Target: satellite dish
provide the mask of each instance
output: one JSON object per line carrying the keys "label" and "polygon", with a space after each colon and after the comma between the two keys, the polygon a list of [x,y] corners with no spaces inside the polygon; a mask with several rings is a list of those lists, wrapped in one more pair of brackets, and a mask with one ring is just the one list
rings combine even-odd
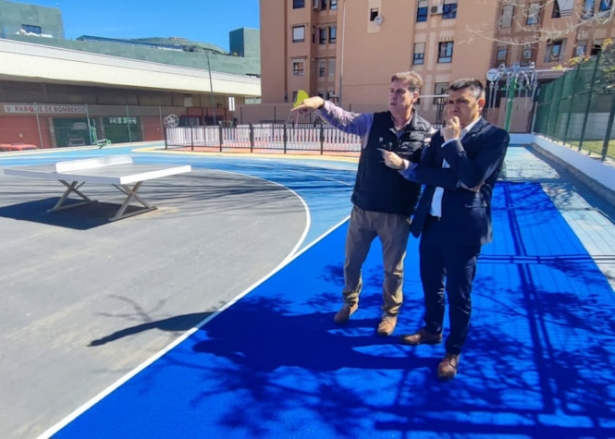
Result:
{"label": "satellite dish", "polygon": [[499,72],[498,69],[492,68],[488,70],[486,74],[486,78],[489,82],[493,82],[497,81],[499,76]]}
{"label": "satellite dish", "polygon": [[379,15],[374,18],[374,23],[378,25],[381,25],[383,21],[383,20],[382,16]]}

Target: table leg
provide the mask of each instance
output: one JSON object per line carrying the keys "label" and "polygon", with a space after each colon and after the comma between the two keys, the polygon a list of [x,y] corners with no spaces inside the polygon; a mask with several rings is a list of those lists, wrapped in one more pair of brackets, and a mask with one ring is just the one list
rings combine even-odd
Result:
{"label": "table leg", "polygon": [[[62,180],[58,180],[67,188],[61,197],[53,208],[48,210],[47,212],[53,212],[81,206],[95,202],[97,200],[92,200],[82,193],[79,189],[81,187],[86,183],[84,182],[80,183],[77,181],[73,181],[72,183]],[[76,203],[72,203],[68,205],[63,205],[71,193],[77,194],[83,201]]]}
{"label": "table leg", "polygon": [[[109,219],[113,221],[151,211],[158,209],[156,207],[149,204],[138,195],[137,192],[141,186],[142,182],[138,182],[131,188],[127,185],[114,185],[117,189],[126,194],[127,196],[125,200],[115,216]],[[133,198],[139,202],[140,204],[144,206],[143,208],[132,212],[124,215],[124,213],[130,202]]]}

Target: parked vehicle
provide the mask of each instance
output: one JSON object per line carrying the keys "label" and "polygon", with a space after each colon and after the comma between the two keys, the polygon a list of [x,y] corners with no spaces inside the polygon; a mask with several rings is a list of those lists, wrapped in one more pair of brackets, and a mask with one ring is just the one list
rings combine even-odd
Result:
{"label": "parked vehicle", "polygon": [[0,144],[0,151],[20,151],[33,150],[37,150],[39,149],[36,145],[23,143],[14,143],[12,144]]}

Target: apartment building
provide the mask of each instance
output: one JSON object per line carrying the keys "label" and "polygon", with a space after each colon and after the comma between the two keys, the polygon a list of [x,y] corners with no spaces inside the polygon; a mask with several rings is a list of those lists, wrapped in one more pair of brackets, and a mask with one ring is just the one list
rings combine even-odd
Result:
{"label": "apartment building", "polygon": [[292,102],[293,96],[299,89],[341,101],[343,105],[385,104],[390,75],[396,72],[413,69],[422,74],[425,81],[423,94],[440,94],[454,77],[477,76],[482,78],[491,66],[492,42],[486,39],[477,39],[471,41],[466,29],[478,21],[494,23],[499,12],[498,1],[441,0],[437,2],[430,0],[261,0],[262,103]]}
{"label": "apartment building", "polygon": [[[451,81],[461,77],[475,77],[485,80],[487,71],[503,64],[509,67],[516,64],[536,69],[539,80],[548,81],[562,74],[562,69],[554,69],[576,55],[596,53],[606,38],[613,37],[612,0],[323,0],[261,0],[262,103],[271,104],[292,103],[298,90],[305,90],[311,95],[319,94],[356,111],[374,111],[385,106],[391,73],[413,69],[424,77],[423,95],[439,95],[446,91]],[[433,99],[422,99],[419,108],[422,114],[432,119],[438,110]],[[489,116],[495,122],[504,118],[495,107]],[[527,127],[528,105],[524,105],[521,125]],[[500,97],[493,100],[496,108],[500,106]]]}
{"label": "apartment building", "polygon": [[[552,68],[565,64],[570,58],[578,56],[590,56],[598,53],[606,39],[615,37],[615,23],[612,18],[613,8],[613,0],[551,0],[547,1],[527,0],[515,0],[517,1],[502,2],[500,16],[495,34],[495,65],[503,64],[510,65],[518,61],[522,67],[533,63],[541,79],[547,79],[560,74]],[[514,44],[507,44],[510,40]]]}

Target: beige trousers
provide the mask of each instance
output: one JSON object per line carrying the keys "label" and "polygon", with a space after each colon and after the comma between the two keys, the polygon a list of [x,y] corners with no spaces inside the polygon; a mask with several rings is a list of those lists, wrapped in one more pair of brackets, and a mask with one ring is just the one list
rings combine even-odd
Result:
{"label": "beige trousers", "polygon": [[352,305],[358,302],[363,283],[362,278],[362,266],[366,258],[373,240],[378,236],[382,244],[383,264],[384,268],[383,297],[382,309],[385,314],[392,315],[397,315],[402,304],[403,300],[402,286],[403,282],[403,266],[409,234],[410,223],[407,216],[380,212],[366,211],[354,206],[351,215],[346,239],[344,273],[345,286],[342,294],[345,303]]}

